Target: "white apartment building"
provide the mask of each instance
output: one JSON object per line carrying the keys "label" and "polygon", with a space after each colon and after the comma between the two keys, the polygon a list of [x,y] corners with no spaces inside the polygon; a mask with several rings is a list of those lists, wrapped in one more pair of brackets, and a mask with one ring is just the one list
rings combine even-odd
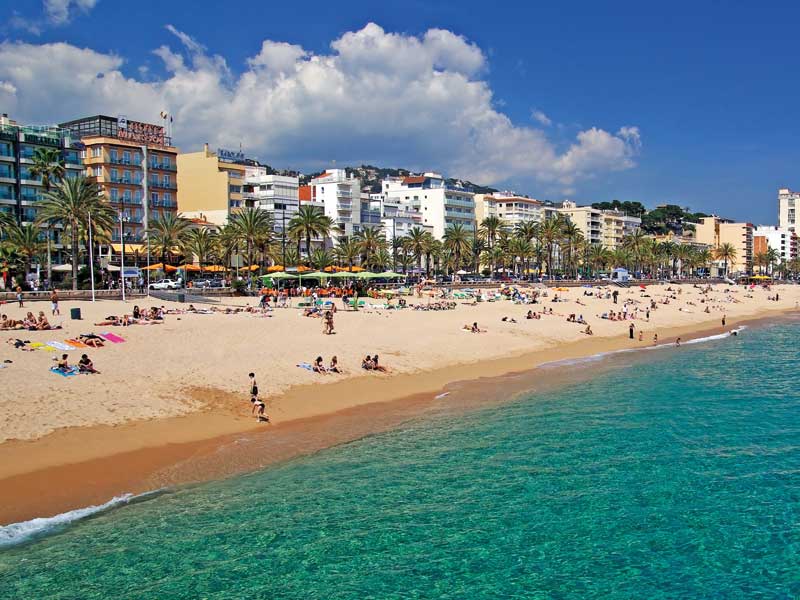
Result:
{"label": "white apartment building", "polygon": [[780,188],[778,191],[779,213],[779,228],[786,229],[794,232],[796,228],[796,209],[800,203],[800,192],[795,192],[787,188]]}
{"label": "white apartment building", "polygon": [[494,194],[479,194],[475,196],[475,207],[476,218],[479,224],[487,217],[494,216],[503,220],[508,226],[513,227],[522,222],[531,221],[538,222],[545,219],[545,210],[544,203],[535,199],[506,192],[499,192]]}
{"label": "white apartment building", "polygon": [[794,231],[784,228],[772,226],[757,226],[753,231],[753,254],[756,255],[760,253],[765,252],[770,248],[774,249],[779,255],[779,262],[783,263],[791,260],[797,257],[797,236]]}
{"label": "white apartment building", "polygon": [[[334,226],[331,235],[334,243],[343,236],[350,237],[360,230],[361,224],[362,206],[361,181],[353,176],[348,177],[345,169],[329,169],[318,177],[311,180],[311,200],[324,206],[325,215],[333,220]],[[367,205],[370,199],[366,197]]]}
{"label": "white apartment building", "polygon": [[274,223],[273,227],[276,234],[282,234],[292,217],[297,214],[299,205],[299,177],[284,176],[266,173],[266,167],[260,166],[247,166],[244,179],[243,194],[244,205],[248,207],[256,207],[268,211],[273,218]]}
{"label": "white apartment building", "polygon": [[447,228],[458,223],[471,230],[476,226],[475,213],[474,192],[459,186],[448,184],[440,174],[428,172],[422,175],[399,178],[387,178],[382,183],[382,193],[387,200],[395,201],[409,212],[419,212],[423,226],[431,227],[434,237],[442,239]]}
{"label": "white apartment building", "polygon": [[421,213],[410,208],[396,198],[387,198],[382,194],[370,194],[370,213],[378,215],[386,240],[390,243],[396,238],[406,237],[413,228],[418,227],[433,234],[433,228],[423,224],[423,219]]}

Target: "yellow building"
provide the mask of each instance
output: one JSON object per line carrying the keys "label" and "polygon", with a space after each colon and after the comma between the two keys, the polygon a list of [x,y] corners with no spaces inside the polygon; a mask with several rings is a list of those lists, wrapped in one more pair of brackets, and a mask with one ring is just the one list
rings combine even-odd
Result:
{"label": "yellow building", "polygon": [[244,159],[243,155],[222,150],[215,153],[209,150],[208,144],[205,144],[203,150],[199,152],[179,154],[177,158],[178,168],[178,210],[186,217],[201,218],[218,225],[223,225],[227,223],[231,214],[243,206],[242,190],[246,168],[242,163]]}
{"label": "yellow building", "polygon": [[[714,216],[702,218],[700,223],[696,225],[695,234],[696,239],[699,243],[706,244],[715,250],[724,244],[730,244],[736,249],[736,259],[728,262],[728,274],[752,273],[753,249],[753,224],[743,222],[736,222]],[[721,274],[723,267],[723,261],[717,261],[717,266]]]}

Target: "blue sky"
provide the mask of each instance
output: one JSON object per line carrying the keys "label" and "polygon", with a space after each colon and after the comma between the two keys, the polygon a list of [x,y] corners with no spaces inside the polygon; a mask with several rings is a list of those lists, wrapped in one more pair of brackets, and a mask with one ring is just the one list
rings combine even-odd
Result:
{"label": "blue sky", "polygon": [[[618,2],[606,7],[594,2],[527,3],[481,2],[394,2],[292,3],[228,2],[223,13],[218,2],[113,2],[109,0],[49,0],[49,14],[41,2],[2,2],[4,15],[16,10],[16,19],[0,30],[6,53],[0,52],[0,85],[14,90],[9,102],[18,117],[42,121],[62,109],[29,91],[12,69],[41,46],[58,42],[122,60],[111,68],[129,80],[126,85],[153,84],[175,76],[175,69],[153,50],[166,45],[192,69],[183,75],[194,82],[209,72],[222,73],[219,106],[199,105],[181,115],[175,137],[183,149],[194,149],[201,135],[214,136],[212,120],[220,113],[226,130],[237,130],[236,136],[209,139],[221,144],[241,141],[247,151],[274,165],[301,168],[363,160],[386,166],[429,167],[469,177],[471,161],[476,163],[474,179],[554,201],[568,196],[582,202],[618,199],[641,201],[650,207],[666,201],[761,224],[777,220],[776,188],[795,185],[800,154],[795,138],[800,92],[797,76],[798,54],[795,29],[800,13],[797,3],[667,3],[655,9],[650,3]],[[423,99],[412,98],[391,109],[366,124],[349,121],[345,112],[364,110],[362,105],[337,100],[326,116],[327,105],[314,102],[298,110],[276,98],[268,111],[249,125],[273,131],[250,141],[243,118],[261,111],[257,102],[223,94],[226,80],[239,79],[267,40],[300,46],[307,56],[335,56],[331,43],[350,33],[362,31],[369,22],[383,29],[369,35],[421,40],[430,29],[442,29],[463,38],[463,45],[451,44],[433,71],[451,71],[481,85],[491,96],[489,109],[476,98],[472,104],[462,99],[472,92],[455,87],[444,103],[460,107],[452,116],[438,103],[430,112],[431,123],[441,122],[441,129],[428,127],[413,134],[440,136],[446,143],[421,146],[402,125],[429,110]],[[127,86],[116,91],[121,107],[109,106],[103,112],[147,119],[125,103]],[[576,144],[578,133],[595,128],[607,133],[596,143]],[[159,89],[152,92],[170,100],[169,110],[179,115],[180,94]],[[384,97],[374,88],[369,92],[377,105],[390,105],[397,92]],[[374,77],[375,71],[342,67],[349,77]],[[497,141],[519,135],[520,152]],[[483,120],[489,112],[490,127],[473,129],[469,119]],[[239,117],[226,114],[236,103],[243,105]],[[371,52],[359,46],[359,61],[369,60]],[[324,122],[347,122],[325,133]],[[624,127],[636,128],[638,139],[619,131]],[[471,64],[470,47],[483,57]],[[541,111],[548,119],[537,122],[532,112]],[[54,114],[50,120],[68,119],[71,114]],[[192,38],[182,40],[165,25]],[[463,136],[448,129],[470,129]],[[519,162],[504,172],[503,163]],[[553,154],[539,163],[540,154]]]}

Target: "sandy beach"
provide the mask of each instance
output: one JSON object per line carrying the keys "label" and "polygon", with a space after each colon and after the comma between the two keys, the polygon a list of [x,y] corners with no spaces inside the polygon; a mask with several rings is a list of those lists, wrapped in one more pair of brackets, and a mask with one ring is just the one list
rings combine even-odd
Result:
{"label": "sandy beach", "polygon": [[[117,493],[145,491],[157,483],[171,484],[212,478],[311,451],[389,427],[428,405],[434,394],[449,384],[532,369],[543,363],[628,348],[653,346],[655,333],[662,344],[704,332],[731,330],[745,320],[768,318],[796,309],[800,296],[799,286],[775,286],[770,290],[717,285],[705,296],[697,286],[676,284],[620,289],[617,304],[599,287],[588,297],[583,288],[549,292],[538,304],[516,304],[508,300],[476,303],[460,299],[453,311],[386,310],[376,307],[335,313],[335,335],[324,335],[321,319],[304,317],[298,308],[276,309],[266,314],[167,314],[163,324],[114,327],[92,325],[109,315],[130,314],[134,305],[182,310],[188,306],[151,299],[61,303],[61,317],[50,317],[50,303],[6,304],[0,312],[21,320],[27,311],[44,310],[52,322],[61,322],[64,329],[52,331],[5,331],[0,349],[0,381],[0,523],[6,523],[102,501]],[[109,331],[123,337],[126,342],[67,352],[73,364],[86,351],[101,374],[63,377],[48,371],[59,352],[24,351],[4,342],[17,338],[34,342],[62,341],[82,333]],[[269,435],[282,442],[268,456],[244,457],[234,469],[230,453],[224,464],[202,460],[241,435]],[[254,371],[271,423],[259,423],[251,415],[247,373]],[[334,354],[345,373],[321,375],[297,366],[322,356],[326,365]],[[366,354],[378,354],[389,374],[364,371],[360,362]],[[622,311],[625,302],[637,318],[621,321],[599,318],[603,313]],[[219,306],[253,306],[256,298],[223,298]],[[582,315],[595,335],[584,334],[585,325],[567,322],[569,314]],[[69,320],[69,308],[80,306],[84,320]],[[554,314],[526,320],[528,310],[540,312],[545,308]],[[461,328],[476,321],[485,333],[471,333]],[[60,482],[58,494],[51,491],[54,480]],[[413,298],[408,302],[426,304],[430,300]],[[627,334],[634,323],[634,340]]]}

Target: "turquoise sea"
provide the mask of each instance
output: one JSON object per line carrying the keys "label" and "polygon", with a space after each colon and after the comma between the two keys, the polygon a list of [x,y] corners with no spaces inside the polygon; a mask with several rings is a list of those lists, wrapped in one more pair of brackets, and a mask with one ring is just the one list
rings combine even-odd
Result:
{"label": "turquoise sea", "polygon": [[[609,357],[600,368],[590,363],[573,364],[570,369],[598,369],[590,380],[541,393],[524,394],[507,403],[482,410],[423,417],[397,429],[246,476],[169,492],[53,528],[52,524],[22,544],[0,550],[0,597],[4,599],[299,599],[306,600],[423,598],[472,599],[527,598],[533,599],[800,598],[800,375],[797,364],[800,323],[783,323],[700,344]],[[558,378],[559,369],[540,369],[542,378]]]}

